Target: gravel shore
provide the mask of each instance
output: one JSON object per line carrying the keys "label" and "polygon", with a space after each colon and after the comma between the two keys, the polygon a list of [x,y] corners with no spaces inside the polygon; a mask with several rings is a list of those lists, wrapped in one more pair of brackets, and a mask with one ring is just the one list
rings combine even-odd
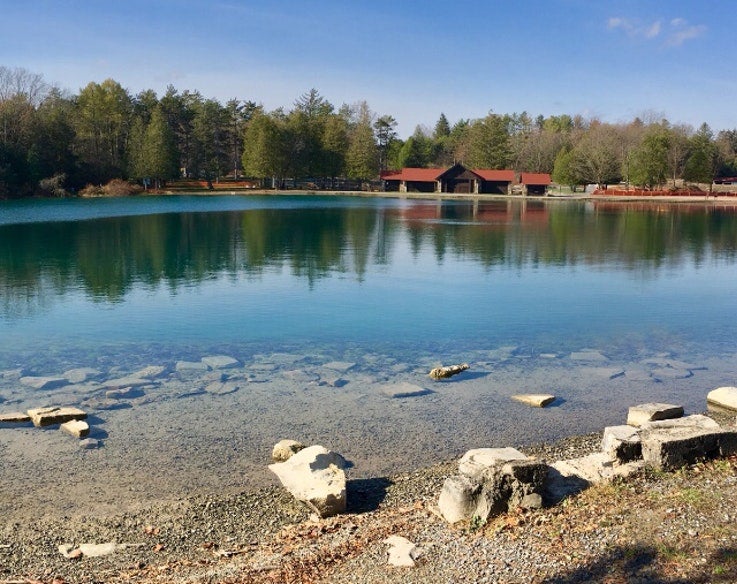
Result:
{"label": "gravel shore", "polygon": [[[63,518],[8,524],[0,537],[0,583],[183,582],[357,582],[395,583],[426,582],[543,582],[547,583],[598,582],[733,582],[737,576],[737,516],[732,503],[737,495],[737,458],[700,464],[676,473],[643,473],[629,480],[595,487],[553,508],[502,516],[481,527],[449,526],[434,509],[444,479],[457,471],[456,460],[401,475],[367,479],[349,479],[349,512],[335,518],[316,520],[281,488],[273,487],[231,495],[198,496],[116,515]],[[599,433],[522,449],[527,453],[549,461],[583,455],[599,449]],[[386,537],[401,534],[420,548],[415,568],[388,567]],[[76,546],[85,543],[117,543],[117,552],[98,558],[65,558],[58,549],[65,544]]]}

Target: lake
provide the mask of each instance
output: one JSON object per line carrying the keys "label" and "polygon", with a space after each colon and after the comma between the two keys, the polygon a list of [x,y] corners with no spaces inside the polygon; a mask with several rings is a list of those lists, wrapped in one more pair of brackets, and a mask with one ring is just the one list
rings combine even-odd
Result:
{"label": "lake", "polygon": [[[708,390],[735,382],[737,334],[732,319],[737,307],[737,211],[729,206],[565,201],[442,201],[295,195],[291,196],[178,196],[88,200],[40,200],[0,203],[0,413],[48,405],[72,405],[86,408],[99,449],[80,450],[70,436],[29,427],[0,427],[0,459],[10,484],[0,495],[0,512],[12,512],[30,500],[69,512],[80,510],[76,496],[86,492],[85,504],[116,508],[121,497],[144,501],[193,492],[251,488],[275,481],[265,467],[273,443],[286,437],[333,448],[354,462],[353,476],[379,476],[458,456],[471,447],[521,445],[592,431],[624,422],[628,405],[650,401],[680,402],[689,412],[703,411]],[[512,393],[553,393],[559,398],[550,409],[534,410],[510,400]],[[59,377],[80,367],[90,370],[85,378],[34,390],[21,377]],[[436,384],[426,376],[432,366],[469,362],[469,372]],[[152,365],[160,369],[130,391],[113,383]],[[415,397],[392,397],[392,387],[405,381],[425,390]],[[235,366],[212,370],[201,359],[227,355]]]}

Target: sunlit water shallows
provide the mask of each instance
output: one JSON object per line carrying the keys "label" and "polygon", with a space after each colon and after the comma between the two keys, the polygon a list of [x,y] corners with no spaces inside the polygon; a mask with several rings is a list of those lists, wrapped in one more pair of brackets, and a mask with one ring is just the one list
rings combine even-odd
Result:
{"label": "sunlit water shallows", "polygon": [[[196,197],[8,202],[0,204],[0,413],[45,405],[76,405],[89,409],[100,449],[83,452],[53,433],[27,428],[0,428],[0,457],[24,480],[31,471],[23,461],[29,442],[58,458],[59,470],[81,463],[150,491],[234,486],[267,482],[263,464],[273,443],[284,436],[327,445],[354,460],[356,474],[386,473],[454,456],[470,447],[523,444],[599,429],[605,424],[621,422],[628,405],[654,400],[681,403],[694,412],[704,410],[704,394],[714,386],[734,384],[737,293],[737,216],[734,209],[695,205],[624,205],[554,201],[464,202],[292,196],[266,197]],[[88,380],[37,390],[19,380],[23,376],[59,376],[75,367],[95,369]],[[560,398],[552,408],[533,411],[508,399],[519,392],[552,392]],[[153,365],[166,367],[158,376],[126,393],[109,382]],[[426,375],[432,366],[466,361],[472,368],[449,382],[433,383]],[[186,369],[184,364],[214,355],[232,356],[237,366],[225,370]],[[429,391],[415,397],[391,398],[387,385],[408,381]],[[127,468],[126,479],[114,470]]]}

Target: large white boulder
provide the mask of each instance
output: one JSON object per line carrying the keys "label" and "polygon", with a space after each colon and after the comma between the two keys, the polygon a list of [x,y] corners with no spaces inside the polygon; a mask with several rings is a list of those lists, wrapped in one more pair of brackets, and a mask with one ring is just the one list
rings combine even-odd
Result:
{"label": "large white boulder", "polygon": [[709,409],[720,412],[732,414],[737,413],[737,387],[730,387],[726,386],[714,389],[707,394],[707,405]]}
{"label": "large white boulder", "polygon": [[275,473],[284,487],[297,499],[305,503],[321,517],[329,517],[345,511],[347,504],[346,491],[345,460],[342,456],[319,445],[314,445],[299,451],[284,462],[271,464],[268,468]]}

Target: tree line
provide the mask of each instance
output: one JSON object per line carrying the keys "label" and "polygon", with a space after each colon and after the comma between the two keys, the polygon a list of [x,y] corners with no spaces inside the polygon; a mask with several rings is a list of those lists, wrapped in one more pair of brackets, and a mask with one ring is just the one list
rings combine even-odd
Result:
{"label": "tree line", "polygon": [[328,189],[339,179],[376,180],[383,170],[407,167],[447,167],[458,161],[469,167],[551,173],[555,182],[571,186],[589,183],[608,184],[622,181],[645,188],[654,188],[681,180],[710,184],[717,176],[737,176],[737,129],[714,132],[705,123],[697,129],[661,118],[637,119],[622,124],[562,114],[532,117],[527,113],[499,114],[492,112],[480,119],[461,119],[452,124],[442,112],[434,126],[419,126],[405,141],[397,135],[397,120],[389,114],[377,115],[366,102],[334,106],[314,88],[298,97],[290,109],[267,110],[255,101],[232,99],[224,103],[203,97],[198,91],[180,91],[170,85],[161,97],[149,89],[133,95],[116,81],[91,82],[74,95],[46,83],[42,76],[23,69],[0,66],[0,197],[10,198],[41,194],[60,196],[116,179],[138,182],[146,187],[159,188],[167,181],[183,177],[212,181],[227,177],[247,177],[261,180],[269,186],[279,186],[285,178],[309,179]]}

